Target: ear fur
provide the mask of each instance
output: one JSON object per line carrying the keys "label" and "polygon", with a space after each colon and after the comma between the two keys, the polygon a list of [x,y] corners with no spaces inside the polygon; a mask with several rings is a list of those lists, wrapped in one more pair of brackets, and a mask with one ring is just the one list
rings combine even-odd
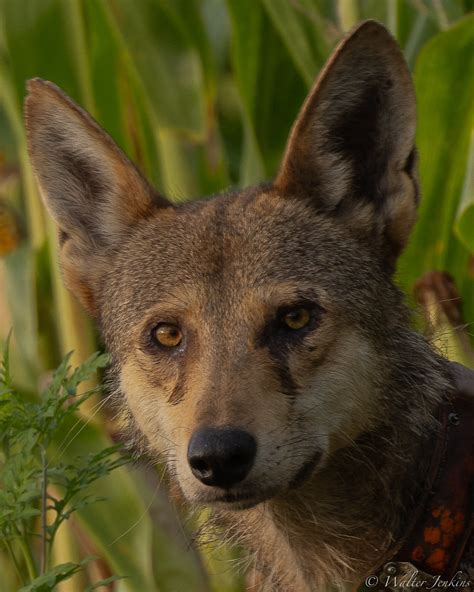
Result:
{"label": "ear fur", "polygon": [[25,101],[25,115],[30,158],[43,200],[59,227],[62,265],[67,284],[91,313],[97,312],[94,297],[94,284],[98,282],[100,254],[116,247],[133,225],[167,203],[156,194],[139,172],[112,140],[91,117],[52,83],[38,79],[28,81],[28,95]]}
{"label": "ear fur", "polygon": [[394,261],[405,244],[415,219],[418,196],[415,147],[416,109],[414,90],[409,72],[400,49],[388,31],[375,21],[367,21],[358,27],[339,44],[320,75],[305,102],[294,124],[274,187],[284,195],[309,199],[318,209],[331,215],[338,216],[361,236],[373,241],[377,237],[377,246],[382,249],[390,262]]}

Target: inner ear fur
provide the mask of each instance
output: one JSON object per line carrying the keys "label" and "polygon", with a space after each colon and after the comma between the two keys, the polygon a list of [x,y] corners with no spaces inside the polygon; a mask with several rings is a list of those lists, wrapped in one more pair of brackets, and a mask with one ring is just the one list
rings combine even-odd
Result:
{"label": "inner ear fur", "polygon": [[361,236],[376,242],[378,248],[384,250],[389,260],[394,261],[405,244],[415,218],[418,199],[415,140],[416,118],[416,104],[412,80],[400,48],[387,30],[377,22],[367,21],[358,27],[339,44],[315,83],[294,124],[274,187],[282,194],[310,200],[318,210],[336,216]]}
{"label": "inner ear fur", "polygon": [[118,147],[109,135],[83,110],[52,83],[38,79],[28,81],[28,94],[25,101],[25,116],[30,160],[45,204],[59,228],[60,255],[66,283],[92,315],[97,313],[94,294],[102,276],[106,254],[114,251],[133,226],[140,220],[151,215],[158,208],[170,205],[164,199],[157,195],[138,170]]}

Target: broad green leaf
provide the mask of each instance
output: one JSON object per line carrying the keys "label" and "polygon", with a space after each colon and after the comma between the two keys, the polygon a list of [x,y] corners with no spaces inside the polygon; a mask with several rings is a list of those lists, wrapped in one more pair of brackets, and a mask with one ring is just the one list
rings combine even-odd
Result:
{"label": "broad green leaf", "polygon": [[[206,128],[204,82],[199,54],[181,29],[176,27],[160,0],[143,0],[138,11],[135,3],[128,0],[118,0],[107,5],[111,11],[121,32],[147,91],[150,104],[161,126],[173,128],[197,138],[202,138],[205,134]],[[155,43],[158,38],[160,43]]]}
{"label": "broad green leaf", "polygon": [[18,377],[18,383],[25,388],[35,388],[38,371],[37,328],[37,318],[35,285],[34,276],[34,252],[28,245],[24,245],[8,255],[5,259],[5,274],[7,298],[13,324],[13,339],[17,355],[13,356],[18,368],[12,370]]}
{"label": "broad green leaf", "polygon": [[[325,30],[320,26],[318,22],[308,16],[308,8],[304,2],[298,3],[293,3],[286,0],[260,0],[264,6],[286,46],[295,64],[308,87],[312,85],[318,71],[322,65],[327,54],[327,43]],[[314,42],[317,37],[317,46]]]}
{"label": "broad green leaf", "polygon": [[[415,82],[418,104],[418,126],[417,141],[420,157],[420,172],[422,195],[419,217],[407,251],[402,259],[400,269],[400,280],[410,292],[415,281],[425,272],[435,270],[449,271],[454,277],[464,301],[464,312],[466,319],[474,318],[474,283],[471,254],[459,240],[454,230],[456,217],[459,213],[461,224],[468,223],[462,218],[465,207],[460,206],[463,189],[468,186],[468,155],[471,137],[474,108],[474,16],[469,16],[448,30],[433,37],[421,51],[415,70]],[[468,206],[469,200],[462,202]]]}
{"label": "broad green leaf", "polygon": [[241,161],[240,176],[239,182],[242,187],[245,187],[260,181],[265,177],[263,160],[257,142],[254,129],[248,118],[244,115],[243,119],[244,133],[244,137],[243,152]]}
{"label": "broad green leaf", "polygon": [[242,118],[244,141],[240,172],[240,185],[245,186],[258,182],[264,177],[264,166],[254,127],[256,94],[258,89],[258,80],[259,64],[263,14],[260,5],[252,0],[228,0],[228,5],[232,27],[232,59],[235,71],[236,81],[241,100]]}
{"label": "broad green leaf", "polygon": [[48,0],[40,2],[18,2],[10,0],[1,0],[1,15],[4,22],[5,37],[7,56],[13,81],[20,101],[24,92],[26,79],[39,77],[51,80],[63,87],[66,91],[74,97],[79,98],[80,94],[79,84],[75,72],[75,62],[72,53],[73,49],[70,43],[70,35],[66,26],[65,16],[62,0]]}
{"label": "broad green leaf", "polygon": [[235,77],[245,109],[250,117],[254,117],[255,100],[258,88],[258,77],[262,45],[265,41],[262,35],[263,10],[259,3],[252,0],[228,0],[227,3],[230,16],[232,29],[231,43],[232,59]]}
{"label": "broad green leaf", "polygon": [[281,160],[290,130],[307,94],[307,87],[299,74],[283,41],[266,14],[263,19],[262,36],[266,41],[262,45],[257,84],[255,111],[253,118],[257,140],[260,147],[267,175],[271,176],[275,174]]}
{"label": "broad green leaf", "polygon": [[201,13],[201,9],[202,3],[198,0],[160,0],[161,7],[182,34],[196,49],[199,53],[202,66],[202,72],[207,88],[208,98],[212,98],[215,90],[216,65]]}
{"label": "broad green leaf", "polygon": [[153,183],[160,184],[157,149],[153,131],[154,123],[150,117],[144,85],[109,4],[92,0],[85,0],[84,4],[91,46],[92,72],[97,118],[100,123],[126,153],[139,167]]}
{"label": "broad green leaf", "polygon": [[[106,12],[120,53],[125,56],[126,67],[131,73],[130,80],[133,85],[133,96],[138,99],[139,112],[142,118],[140,131],[143,143],[147,142],[147,157],[152,179],[158,180],[158,187],[171,199],[177,201],[197,196],[204,190],[215,191],[227,183],[227,175],[215,119],[213,100],[214,94],[214,75],[210,72],[204,76],[201,62],[212,65],[210,46],[204,42],[204,31],[196,6],[191,13],[194,25],[178,12],[174,4],[166,1],[146,0],[143,11],[135,11],[132,4],[126,0],[121,0],[116,4],[101,4],[100,9]],[[159,47],[155,41],[156,37],[163,41]],[[143,105],[147,114],[143,122]],[[160,175],[156,174],[158,161]]]}
{"label": "broad green leaf", "polygon": [[460,240],[469,251],[474,255],[474,128],[471,133],[470,146],[466,167],[465,180],[459,205],[456,217],[455,227],[457,235]]}
{"label": "broad green leaf", "polygon": [[232,34],[231,55],[235,73],[235,79],[241,102],[243,137],[244,142],[241,159],[240,184],[243,186],[263,180],[268,174],[273,175],[281,157],[292,122],[304,99],[306,88],[281,37],[266,12],[258,3],[247,1],[228,0]]}

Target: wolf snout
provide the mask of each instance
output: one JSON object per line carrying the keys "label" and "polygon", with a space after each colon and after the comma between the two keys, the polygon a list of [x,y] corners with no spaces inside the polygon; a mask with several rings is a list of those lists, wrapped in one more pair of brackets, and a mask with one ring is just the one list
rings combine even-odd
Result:
{"label": "wolf snout", "polygon": [[256,456],[257,444],[253,436],[244,430],[231,428],[202,428],[194,433],[189,443],[187,458],[192,472],[196,478],[206,485],[224,488],[229,488],[243,480],[251,470]]}

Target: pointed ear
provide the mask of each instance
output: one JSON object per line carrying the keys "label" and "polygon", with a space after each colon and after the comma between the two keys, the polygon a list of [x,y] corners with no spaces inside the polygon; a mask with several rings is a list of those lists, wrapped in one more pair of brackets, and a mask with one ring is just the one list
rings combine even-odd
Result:
{"label": "pointed ear", "polygon": [[48,210],[59,226],[61,249],[61,260],[66,282],[89,312],[96,313],[95,285],[100,282],[100,261],[121,241],[132,226],[166,204],[165,200],[160,199],[139,172],[112,140],[87,113],[80,108],[54,84],[38,79],[28,81],[28,95],[25,102],[25,115],[30,158],[40,191]]}
{"label": "pointed ear", "polygon": [[319,210],[338,217],[373,244],[377,237],[377,248],[383,249],[387,258],[393,263],[405,244],[415,217],[418,197],[415,142],[416,111],[414,91],[409,72],[400,49],[388,31],[381,25],[373,21],[366,21],[340,43],[322,72],[304,104],[291,132],[282,164],[273,186],[284,195],[308,198]]}

